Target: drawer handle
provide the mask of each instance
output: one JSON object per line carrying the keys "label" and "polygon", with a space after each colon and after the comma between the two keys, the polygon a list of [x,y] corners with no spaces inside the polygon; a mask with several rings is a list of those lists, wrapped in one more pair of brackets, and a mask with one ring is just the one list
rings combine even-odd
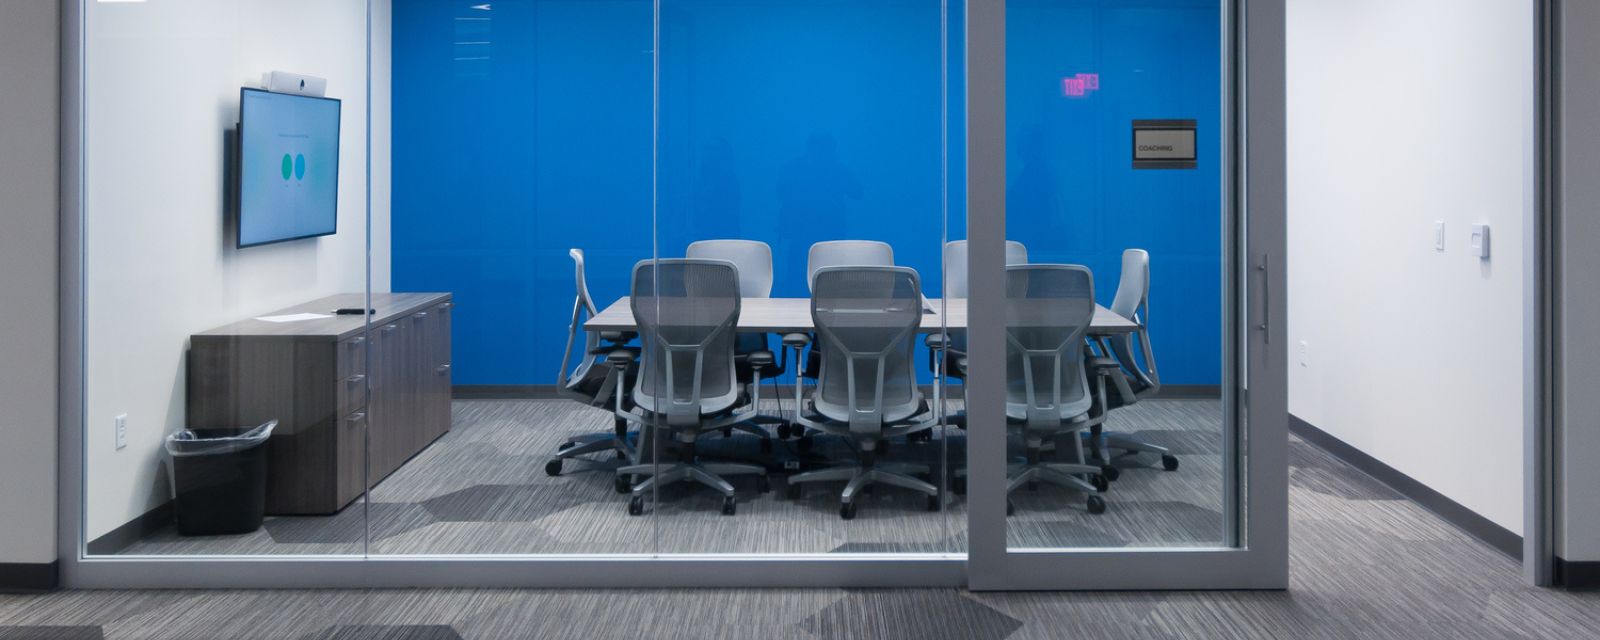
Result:
{"label": "drawer handle", "polygon": [[453,308],[453,302],[444,302],[439,305],[439,309],[447,310]]}
{"label": "drawer handle", "polygon": [[356,423],[364,421],[367,415],[366,412],[356,412],[347,417],[347,422]]}
{"label": "drawer handle", "polygon": [[366,338],[363,336],[359,336],[350,340],[347,346],[354,347],[365,343]]}
{"label": "drawer handle", "polygon": [[355,374],[345,379],[346,384],[356,384],[362,382],[365,378],[365,374]]}
{"label": "drawer handle", "polygon": [[429,312],[423,311],[421,312],[415,313],[413,317],[418,318],[423,318],[427,317],[428,313]]}
{"label": "drawer handle", "polygon": [[436,367],[436,372],[441,374],[449,372],[451,369],[451,364],[443,364]]}
{"label": "drawer handle", "polygon": [[398,328],[398,325],[394,324],[388,324],[382,328],[382,331],[386,333],[392,332]]}

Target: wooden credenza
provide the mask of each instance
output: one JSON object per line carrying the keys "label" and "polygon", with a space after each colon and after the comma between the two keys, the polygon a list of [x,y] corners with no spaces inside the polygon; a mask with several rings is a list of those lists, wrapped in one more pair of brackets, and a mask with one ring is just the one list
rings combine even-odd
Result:
{"label": "wooden credenza", "polygon": [[[275,418],[280,422],[269,442],[266,513],[273,515],[331,514],[340,511],[450,429],[452,295],[444,293],[373,293],[371,325],[360,314],[282,323],[248,319],[191,336],[187,370],[187,424],[192,428],[253,425]],[[361,308],[363,294],[339,294],[264,315],[273,316],[303,313],[329,314],[337,308]]]}

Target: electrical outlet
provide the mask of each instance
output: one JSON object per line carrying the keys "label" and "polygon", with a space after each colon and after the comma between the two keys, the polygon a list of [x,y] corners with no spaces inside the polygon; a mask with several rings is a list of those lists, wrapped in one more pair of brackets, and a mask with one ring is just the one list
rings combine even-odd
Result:
{"label": "electrical outlet", "polygon": [[1309,367],[1309,343],[1303,340],[1298,342],[1298,359],[1300,367]]}
{"label": "electrical outlet", "polygon": [[120,414],[115,417],[115,449],[120,450],[127,446],[127,414]]}

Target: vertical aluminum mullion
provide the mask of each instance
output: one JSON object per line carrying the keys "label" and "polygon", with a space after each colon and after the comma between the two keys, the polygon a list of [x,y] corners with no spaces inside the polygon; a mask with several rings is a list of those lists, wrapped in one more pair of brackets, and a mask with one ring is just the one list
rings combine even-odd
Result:
{"label": "vertical aluminum mullion", "polygon": [[1006,526],[1004,381],[1005,377],[1004,320],[1004,248],[1006,233],[1005,0],[969,0],[966,4],[966,89],[968,260],[969,293],[967,326],[968,362],[965,405],[969,423],[968,468],[969,587],[975,589],[1002,588],[1006,583]]}
{"label": "vertical aluminum mullion", "polygon": [[1288,526],[1286,288],[1284,264],[1286,256],[1286,52],[1285,29],[1286,9],[1284,0],[1243,0],[1241,29],[1244,91],[1238,106],[1242,109],[1244,183],[1241,189],[1247,275],[1240,288],[1246,297],[1245,418],[1248,438],[1242,439],[1246,485],[1245,544],[1260,561],[1255,577],[1269,584],[1288,584]]}
{"label": "vertical aluminum mullion", "polygon": [[1534,109],[1533,154],[1534,198],[1524,226],[1523,384],[1524,442],[1524,511],[1523,572],[1526,583],[1536,586],[1550,586],[1554,583],[1555,485],[1554,433],[1558,420],[1555,409],[1561,382],[1556,370],[1558,328],[1559,282],[1557,230],[1561,217],[1559,144],[1560,128],[1559,78],[1561,59],[1560,1],[1536,0],[1534,32]]}

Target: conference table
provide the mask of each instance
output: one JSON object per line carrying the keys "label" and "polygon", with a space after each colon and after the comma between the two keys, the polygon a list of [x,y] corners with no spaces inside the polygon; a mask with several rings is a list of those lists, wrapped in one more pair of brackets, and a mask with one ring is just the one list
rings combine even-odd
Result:
{"label": "conference table", "polygon": [[[811,312],[811,300],[807,298],[743,298],[741,302],[741,312],[735,330],[747,333],[812,333],[815,329]],[[967,320],[967,299],[930,300],[925,301],[925,310],[919,333],[936,333],[943,327],[948,330],[965,329]],[[584,325],[585,331],[621,331],[636,332],[637,328],[628,297],[622,297],[589,319]],[[1097,304],[1089,333],[1095,335],[1115,335],[1136,332],[1139,325]]]}

